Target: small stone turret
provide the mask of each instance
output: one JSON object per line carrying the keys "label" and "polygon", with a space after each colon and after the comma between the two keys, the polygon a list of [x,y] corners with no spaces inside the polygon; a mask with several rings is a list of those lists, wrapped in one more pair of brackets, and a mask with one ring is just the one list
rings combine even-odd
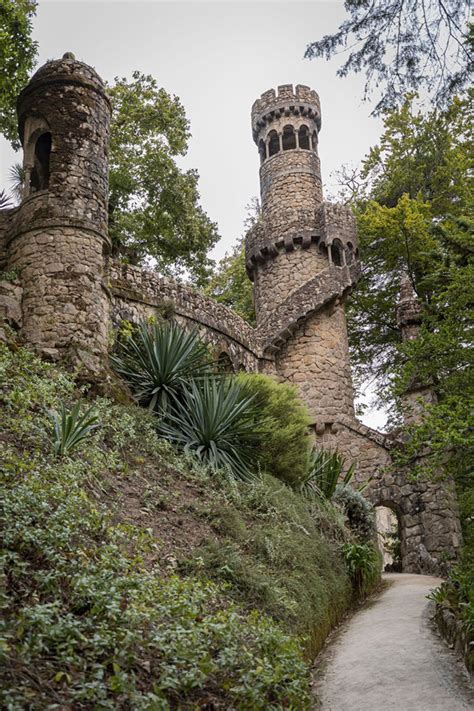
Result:
{"label": "small stone turret", "polygon": [[[422,322],[422,308],[411,281],[408,275],[403,275],[400,284],[400,295],[397,307],[397,324],[401,332],[403,341],[413,341],[419,336]],[[431,384],[422,381],[418,378],[414,377],[403,397],[403,416],[406,424],[418,423],[422,418],[426,406],[437,402],[436,394]]]}
{"label": "small stone turret", "polygon": [[421,305],[414,290],[412,283],[408,275],[404,275],[401,280],[399,300],[397,306],[397,323],[402,335],[403,341],[412,340],[416,339],[419,333],[422,319]]}
{"label": "small stone turret", "polygon": [[49,62],[39,69],[18,98],[19,132],[24,151],[25,180],[22,201],[17,211],[8,243],[9,267],[19,271],[23,290],[22,309],[23,313],[22,330],[26,339],[52,358],[73,354],[93,369],[107,349],[108,297],[102,284],[104,255],[110,251],[107,231],[108,169],[107,155],[109,135],[110,105],[102,80],[91,67],[76,60],[69,52],[62,59]]}

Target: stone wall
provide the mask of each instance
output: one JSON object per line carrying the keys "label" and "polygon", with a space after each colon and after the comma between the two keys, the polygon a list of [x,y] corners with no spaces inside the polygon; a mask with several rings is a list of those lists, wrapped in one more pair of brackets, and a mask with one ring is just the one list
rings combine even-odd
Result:
{"label": "stone wall", "polygon": [[11,241],[9,268],[21,270],[22,298],[22,334],[26,340],[36,346],[49,357],[57,358],[69,353],[82,355],[84,364],[90,365],[90,358],[103,356],[107,341],[108,316],[107,297],[102,285],[102,239],[95,233],[65,226],[46,229],[36,229],[21,233]]}
{"label": "stone wall", "polygon": [[11,231],[13,222],[16,214],[17,214],[17,208],[9,209],[0,210],[0,271],[6,271],[8,267],[8,237]]}
{"label": "stone wall", "polygon": [[394,443],[390,438],[363,425],[354,418],[343,416],[332,421],[316,422],[315,433],[317,446],[338,450],[349,462],[356,462],[355,480],[358,485],[370,482],[363,495],[375,506],[385,506],[393,510],[397,516],[400,528],[402,568],[403,572],[430,574],[444,574],[450,561],[455,559],[461,546],[461,535],[455,491],[451,482],[443,480],[437,481],[414,480],[409,471],[394,469],[390,453]]}
{"label": "stone wall", "polygon": [[259,356],[257,342],[252,327],[227,307],[207,298],[197,291],[189,287],[145,269],[111,262],[106,279],[112,295],[112,323],[116,328],[125,319],[135,323],[144,318],[161,312],[165,308],[170,308],[179,321],[188,326],[197,328],[202,337],[213,349],[217,357],[221,353],[228,353],[235,370],[257,371],[259,366]]}

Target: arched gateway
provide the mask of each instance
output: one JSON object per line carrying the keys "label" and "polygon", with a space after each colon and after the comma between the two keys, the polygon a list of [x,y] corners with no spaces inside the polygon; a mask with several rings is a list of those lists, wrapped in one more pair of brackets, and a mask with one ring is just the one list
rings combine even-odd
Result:
{"label": "arched gateway", "polygon": [[[408,572],[433,572],[441,570],[443,559],[455,556],[461,542],[454,492],[450,484],[413,482],[407,472],[393,470],[391,456],[394,440],[361,424],[355,416],[344,303],[361,275],[355,221],[348,207],[324,203],[317,147],[322,118],[318,93],[306,86],[283,85],[262,94],[252,107],[252,132],[260,158],[262,217],[246,236],[246,260],[248,276],[253,282],[257,324],[254,329],[229,309],[186,286],[147,270],[114,261],[111,257],[107,228],[107,146],[111,108],[102,81],[95,71],[69,54],[40,68],[18,99],[19,129],[27,178],[22,202],[17,208],[0,211],[0,269],[19,270],[17,281],[0,283],[0,315],[21,331],[25,339],[50,358],[66,357],[98,372],[107,350],[108,331],[125,319],[132,321],[167,310],[181,323],[194,326],[220,356],[223,369],[267,372],[296,385],[313,418],[312,428],[317,444],[338,448],[348,461],[357,461],[357,480],[370,482],[364,493],[376,506],[387,505],[397,511],[402,541],[402,568]],[[399,308],[399,324],[405,337],[412,337],[417,325],[416,302],[405,286]],[[429,400],[433,393],[417,384],[407,395],[407,419],[419,415],[418,399]]]}

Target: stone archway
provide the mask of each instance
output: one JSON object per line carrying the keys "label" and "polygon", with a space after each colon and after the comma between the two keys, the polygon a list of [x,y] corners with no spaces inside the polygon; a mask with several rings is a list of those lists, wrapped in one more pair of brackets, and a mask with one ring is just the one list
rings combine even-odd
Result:
{"label": "stone archway", "polygon": [[382,556],[382,568],[384,572],[403,572],[403,567],[402,563],[406,546],[400,519],[398,508],[392,504],[388,505],[386,501],[383,505],[376,505],[375,511],[378,547]]}

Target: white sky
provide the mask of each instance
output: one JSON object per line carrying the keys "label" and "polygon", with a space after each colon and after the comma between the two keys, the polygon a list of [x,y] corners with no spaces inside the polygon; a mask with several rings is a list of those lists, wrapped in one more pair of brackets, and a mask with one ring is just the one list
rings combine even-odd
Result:
{"label": "white sky", "polygon": [[[112,81],[115,76],[130,76],[135,69],[152,74],[166,90],[179,96],[190,120],[192,136],[187,156],[182,162],[183,167],[196,168],[200,175],[201,202],[208,215],[218,223],[221,240],[212,253],[217,258],[223,256],[241,234],[246,205],[252,196],[259,194],[257,149],[252,140],[250,128],[250,109],[254,100],[265,90],[284,83],[306,84],[317,90],[321,99],[323,124],[319,145],[325,190],[334,189],[330,175],[344,163],[358,164],[381,133],[381,121],[370,117],[370,105],[362,102],[364,75],[336,78],[339,60],[303,60],[303,54],[308,43],[336,30],[345,13],[342,0],[236,2],[231,0],[159,2],[40,0],[34,25],[34,38],[39,42],[39,66],[48,59],[60,58],[67,50],[94,67],[103,78]],[[0,188],[8,187],[8,172],[11,164],[22,159],[0,138]],[[368,425],[383,427],[385,416],[373,412],[363,418]]]}

